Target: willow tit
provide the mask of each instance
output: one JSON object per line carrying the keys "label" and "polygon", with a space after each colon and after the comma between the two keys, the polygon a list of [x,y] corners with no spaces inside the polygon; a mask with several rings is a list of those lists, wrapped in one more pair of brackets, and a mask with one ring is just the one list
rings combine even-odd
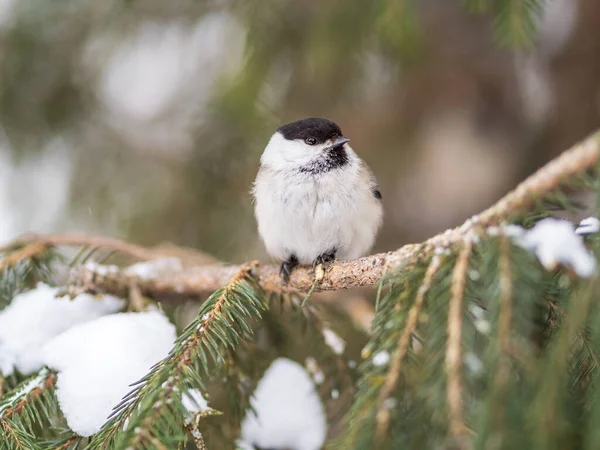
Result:
{"label": "willow tit", "polygon": [[255,211],[259,232],[269,254],[283,262],[279,271],[286,282],[293,268],[300,264],[314,264],[328,263],[336,259],[355,259],[365,254],[372,246],[382,221],[381,193],[373,174],[366,164],[360,159],[348,144],[349,139],[343,136],[340,127],[332,121],[321,118],[309,118],[284,125],[277,129],[262,154],[260,167],[252,191],[255,201]]}

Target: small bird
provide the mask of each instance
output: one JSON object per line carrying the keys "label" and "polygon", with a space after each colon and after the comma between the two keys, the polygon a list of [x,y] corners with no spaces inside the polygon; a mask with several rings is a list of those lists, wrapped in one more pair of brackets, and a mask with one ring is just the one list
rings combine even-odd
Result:
{"label": "small bird", "polygon": [[272,136],[261,157],[260,166],[252,191],[255,201],[255,211],[259,233],[269,254],[281,261],[280,273],[286,283],[292,270],[299,264],[327,264],[337,259],[355,259],[365,254],[371,248],[382,222],[383,211],[381,201],[382,196],[374,175],[348,144],[349,139],[345,137],[337,124],[324,118],[308,118],[281,126]]}

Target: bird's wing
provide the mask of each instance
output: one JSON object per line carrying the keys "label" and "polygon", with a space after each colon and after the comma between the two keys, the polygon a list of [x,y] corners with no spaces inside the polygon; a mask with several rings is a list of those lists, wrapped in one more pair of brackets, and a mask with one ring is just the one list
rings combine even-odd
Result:
{"label": "bird's wing", "polygon": [[370,189],[373,195],[376,199],[381,200],[382,196],[380,189],[374,174],[364,161],[361,160],[360,168],[361,174],[361,178],[367,180]]}

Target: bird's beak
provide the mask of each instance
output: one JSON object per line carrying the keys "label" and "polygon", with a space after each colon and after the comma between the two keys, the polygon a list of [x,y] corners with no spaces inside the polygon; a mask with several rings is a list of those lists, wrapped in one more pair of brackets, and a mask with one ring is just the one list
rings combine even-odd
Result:
{"label": "bird's beak", "polygon": [[349,142],[350,139],[346,137],[342,136],[338,136],[340,137],[337,137],[333,144],[334,147],[340,146],[348,142]]}

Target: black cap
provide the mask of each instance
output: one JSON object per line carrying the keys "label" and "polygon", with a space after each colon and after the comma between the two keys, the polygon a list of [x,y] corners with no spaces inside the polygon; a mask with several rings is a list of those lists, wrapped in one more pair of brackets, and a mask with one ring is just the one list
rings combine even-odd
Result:
{"label": "black cap", "polygon": [[317,143],[324,143],[330,139],[342,136],[342,132],[339,126],[335,123],[327,119],[321,118],[308,118],[281,126],[277,130],[286,140],[304,140],[310,137],[314,137],[317,141]]}

